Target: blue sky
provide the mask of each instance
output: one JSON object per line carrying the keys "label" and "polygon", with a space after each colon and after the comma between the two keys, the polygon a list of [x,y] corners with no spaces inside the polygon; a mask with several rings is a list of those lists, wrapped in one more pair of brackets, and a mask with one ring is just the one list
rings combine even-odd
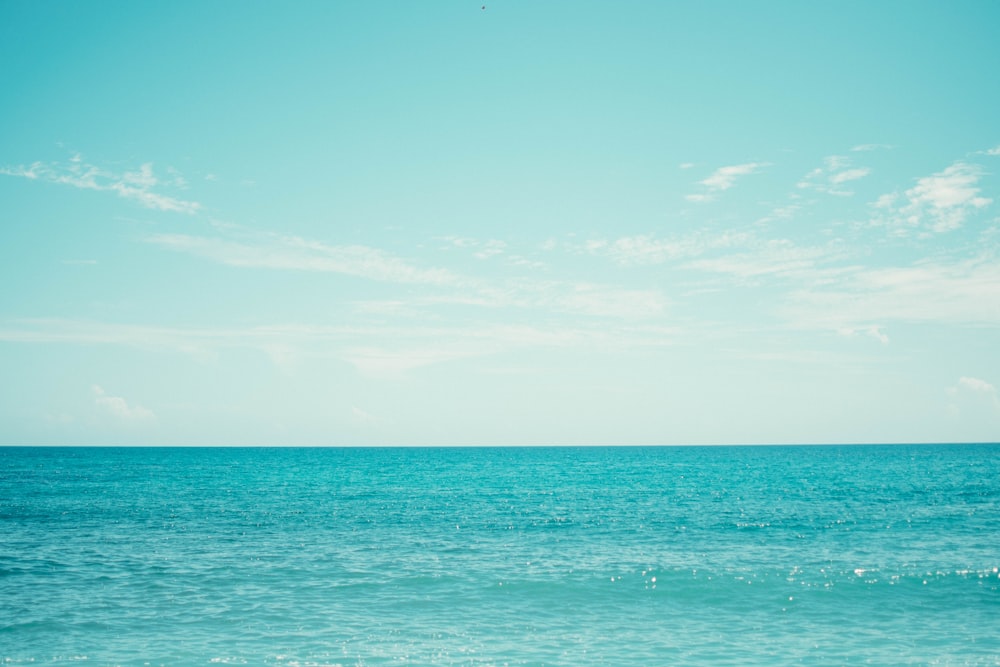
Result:
{"label": "blue sky", "polygon": [[994,2],[485,2],[162,2],[14,2],[0,6],[0,443],[237,445],[630,444],[946,441],[994,441],[1000,438],[1000,84],[999,5]]}

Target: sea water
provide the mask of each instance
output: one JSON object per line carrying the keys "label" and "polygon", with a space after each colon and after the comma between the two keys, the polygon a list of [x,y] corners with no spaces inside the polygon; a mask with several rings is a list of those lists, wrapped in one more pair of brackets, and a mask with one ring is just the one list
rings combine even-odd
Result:
{"label": "sea water", "polygon": [[0,448],[0,664],[191,665],[999,665],[1000,653],[1000,445],[912,446],[815,447],[262,449],[258,448]]}

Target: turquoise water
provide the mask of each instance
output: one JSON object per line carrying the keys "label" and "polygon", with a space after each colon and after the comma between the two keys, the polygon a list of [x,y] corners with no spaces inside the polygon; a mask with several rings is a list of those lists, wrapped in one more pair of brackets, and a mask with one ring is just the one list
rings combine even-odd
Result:
{"label": "turquoise water", "polygon": [[0,664],[223,665],[1000,665],[1000,445],[964,446],[393,449],[220,449],[0,448]]}

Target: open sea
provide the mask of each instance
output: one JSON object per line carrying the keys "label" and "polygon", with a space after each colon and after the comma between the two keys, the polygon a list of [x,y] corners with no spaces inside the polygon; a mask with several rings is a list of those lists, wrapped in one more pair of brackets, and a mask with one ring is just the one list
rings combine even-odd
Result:
{"label": "open sea", "polygon": [[1000,665],[1000,445],[584,448],[0,448],[0,665],[191,665]]}

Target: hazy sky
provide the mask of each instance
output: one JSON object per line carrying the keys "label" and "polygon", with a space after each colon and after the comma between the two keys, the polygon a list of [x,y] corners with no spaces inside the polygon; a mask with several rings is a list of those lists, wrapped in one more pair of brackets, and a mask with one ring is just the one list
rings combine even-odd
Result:
{"label": "hazy sky", "polygon": [[0,15],[0,444],[620,444],[949,441],[1000,440],[1000,2],[566,2],[490,0],[425,2],[46,2],[5,0]]}

